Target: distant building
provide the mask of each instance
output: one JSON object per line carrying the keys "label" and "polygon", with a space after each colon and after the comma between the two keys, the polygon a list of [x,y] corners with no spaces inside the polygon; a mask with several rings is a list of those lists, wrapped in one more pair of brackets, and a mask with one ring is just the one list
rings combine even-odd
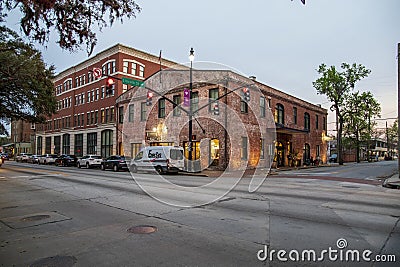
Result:
{"label": "distant building", "polygon": [[35,131],[36,125],[33,123],[26,122],[22,120],[11,120],[11,139],[12,145],[8,146],[13,154],[17,155],[21,153],[33,153],[35,146]]}

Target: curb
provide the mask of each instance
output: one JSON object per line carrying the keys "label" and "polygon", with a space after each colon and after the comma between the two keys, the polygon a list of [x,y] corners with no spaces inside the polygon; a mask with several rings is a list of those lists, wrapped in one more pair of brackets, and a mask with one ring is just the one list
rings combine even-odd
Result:
{"label": "curb", "polygon": [[382,184],[382,186],[387,188],[394,189],[400,189],[400,180],[398,174],[399,173],[395,173],[391,175],[387,177],[386,177]]}

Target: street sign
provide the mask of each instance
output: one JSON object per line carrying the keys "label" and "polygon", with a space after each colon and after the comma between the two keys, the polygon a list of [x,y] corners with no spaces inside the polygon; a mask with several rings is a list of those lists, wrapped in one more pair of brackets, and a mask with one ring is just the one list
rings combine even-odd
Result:
{"label": "street sign", "polygon": [[122,78],[122,82],[123,84],[127,84],[133,86],[144,87],[144,83],[143,81],[135,80],[128,78],[124,78],[126,77]]}
{"label": "street sign", "polygon": [[95,78],[101,78],[102,76],[102,70],[99,68],[93,68],[93,74]]}
{"label": "street sign", "polygon": [[189,89],[185,88],[184,91],[184,101],[183,105],[187,107],[190,105],[190,93]]}

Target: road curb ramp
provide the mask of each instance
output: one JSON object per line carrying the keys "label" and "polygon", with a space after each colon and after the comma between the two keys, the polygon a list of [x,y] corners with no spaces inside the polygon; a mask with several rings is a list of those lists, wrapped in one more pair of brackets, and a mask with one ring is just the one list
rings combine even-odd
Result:
{"label": "road curb ramp", "polygon": [[383,184],[381,185],[384,187],[394,189],[400,189],[400,180],[399,175],[397,172],[390,177],[384,180]]}

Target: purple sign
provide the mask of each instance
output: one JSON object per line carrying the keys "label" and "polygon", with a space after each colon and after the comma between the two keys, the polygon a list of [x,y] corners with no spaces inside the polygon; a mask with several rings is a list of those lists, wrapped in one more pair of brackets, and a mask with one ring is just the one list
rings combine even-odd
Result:
{"label": "purple sign", "polygon": [[189,89],[185,88],[184,89],[184,101],[183,105],[187,107],[190,105],[190,93]]}

